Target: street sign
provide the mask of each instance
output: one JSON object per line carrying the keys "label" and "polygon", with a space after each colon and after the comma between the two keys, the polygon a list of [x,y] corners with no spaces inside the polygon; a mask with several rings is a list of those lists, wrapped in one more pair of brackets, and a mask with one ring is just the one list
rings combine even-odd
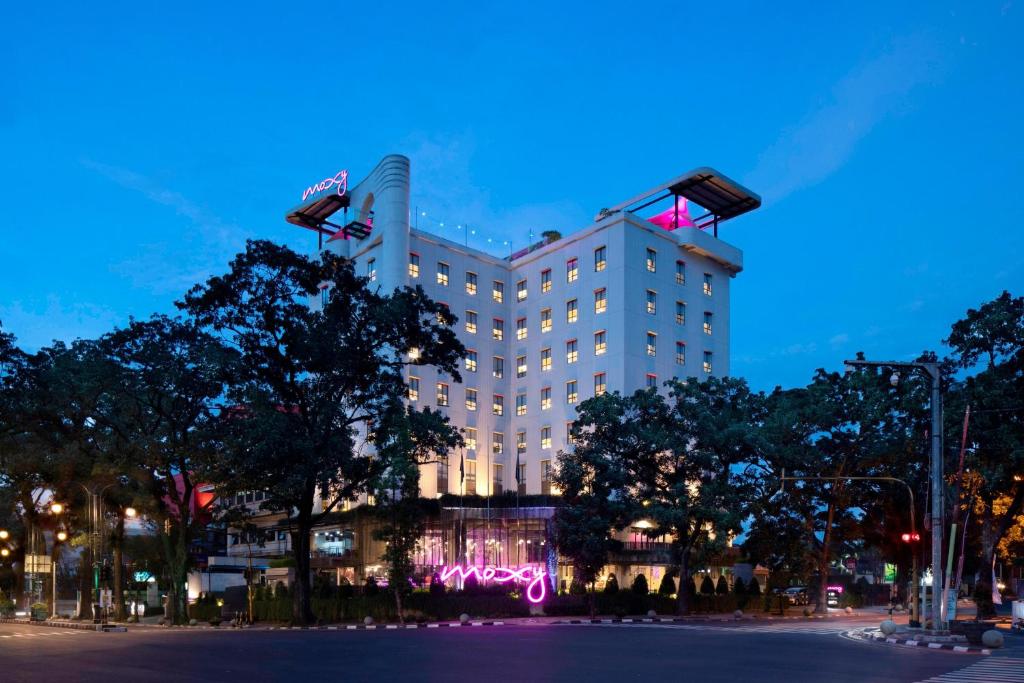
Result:
{"label": "street sign", "polygon": [[136,571],[133,576],[135,583],[145,583],[149,582],[152,578],[152,574],[147,571]]}
{"label": "street sign", "polygon": [[112,589],[101,589],[100,594],[100,604],[101,608],[107,609],[111,608],[113,604],[112,595]]}

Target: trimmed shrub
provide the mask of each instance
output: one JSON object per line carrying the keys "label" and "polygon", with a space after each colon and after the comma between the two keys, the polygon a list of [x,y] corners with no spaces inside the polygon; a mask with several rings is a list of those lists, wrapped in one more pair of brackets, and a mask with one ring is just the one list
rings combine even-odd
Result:
{"label": "trimmed shrub", "polygon": [[658,593],[660,595],[671,595],[676,593],[676,584],[671,572],[667,572],[664,576],[659,586]]}
{"label": "trimmed shrub", "polygon": [[635,595],[645,596],[649,594],[649,589],[647,580],[645,574],[638,574],[632,583],[631,590]]}
{"label": "trimmed shrub", "polygon": [[746,584],[740,576],[734,577],[733,592],[736,600],[737,608],[741,610],[745,608],[748,602],[748,598]]}
{"label": "trimmed shrub", "polygon": [[729,593],[729,586],[726,578],[724,574],[719,576],[716,587],[715,592],[719,595],[725,595]]}
{"label": "trimmed shrub", "polygon": [[379,592],[379,588],[375,577],[371,575],[366,580],[363,591],[364,595],[369,596],[376,596]]}
{"label": "trimmed shrub", "polygon": [[479,581],[474,573],[465,578],[463,582],[462,592],[467,595],[473,595],[478,593],[480,588]]}
{"label": "trimmed shrub", "polygon": [[607,580],[603,591],[605,595],[613,595],[619,592],[619,587],[616,576],[614,574],[610,574]]}
{"label": "trimmed shrub", "polygon": [[445,593],[445,586],[438,573],[434,573],[431,578],[429,589],[430,596],[443,596]]}
{"label": "trimmed shrub", "polygon": [[571,583],[569,589],[569,595],[586,595],[587,591],[586,586],[580,581],[574,578]]}
{"label": "trimmed shrub", "polygon": [[715,589],[714,584],[710,578],[711,575],[705,574],[702,580],[700,588],[700,593],[703,595],[712,595],[715,593]]}
{"label": "trimmed shrub", "polygon": [[751,596],[760,596],[761,592],[761,588],[759,583],[756,578],[752,578],[747,587],[747,593]]}

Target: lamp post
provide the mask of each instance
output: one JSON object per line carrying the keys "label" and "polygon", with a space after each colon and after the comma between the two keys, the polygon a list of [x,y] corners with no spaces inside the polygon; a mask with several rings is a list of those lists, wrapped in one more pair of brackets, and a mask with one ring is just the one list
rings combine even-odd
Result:
{"label": "lamp post", "polygon": [[68,535],[64,530],[60,530],[55,534],[54,553],[53,561],[51,562],[52,584],[52,610],[51,614],[55,619],[58,615],[57,610],[57,587],[58,583],[57,576],[57,572],[59,561],[60,546],[68,539]]}
{"label": "lamp post", "polygon": [[930,466],[931,513],[930,518],[932,542],[932,608],[933,630],[946,630],[946,606],[941,594],[940,587],[944,585],[942,578],[943,510],[943,467],[941,441],[942,435],[941,375],[939,362],[870,361],[858,359],[844,361],[848,368],[862,367],[885,368],[895,369],[889,381],[895,386],[899,384],[900,374],[896,369],[902,369],[919,372],[930,380],[931,397]]}

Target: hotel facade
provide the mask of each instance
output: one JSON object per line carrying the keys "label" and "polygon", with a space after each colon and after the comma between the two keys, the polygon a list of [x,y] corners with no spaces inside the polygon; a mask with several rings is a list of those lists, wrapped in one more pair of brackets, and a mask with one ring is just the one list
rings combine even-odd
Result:
{"label": "hotel facade", "polygon": [[[711,168],[700,168],[598,213],[591,225],[570,233],[546,232],[541,240],[505,257],[459,244],[456,229],[448,236],[420,230],[410,201],[411,169],[406,156],[385,157],[362,181],[352,184],[344,171],[308,189],[303,204],[287,214],[287,221],[317,232],[317,247],[352,260],[357,271],[383,292],[406,286],[421,286],[429,297],[446,305],[457,320],[455,329],[467,352],[460,369],[461,383],[429,366],[409,365],[409,403],[442,411],[464,433],[465,449],[448,455],[447,461],[422,466],[420,496],[442,502],[415,559],[424,571],[455,563],[483,565],[559,564],[547,540],[547,524],[558,502],[552,475],[558,452],[572,447],[569,432],[580,401],[607,392],[629,393],[673,379],[729,374],[730,285],[743,266],[742,251],[718,238],[719,224],[760,206],[760,198]],[[319,564],[355,581],[380,570],[377,550],[367,533],[341,518],[321,526],[312,545],[325,561]],[[637,528],[623,533],[627,554],[660,549]],[[626,558],[656,582],[656,555]],[[288,538],[270,531],[270,550]],[[620,582],[633,570],[621,567]]]}

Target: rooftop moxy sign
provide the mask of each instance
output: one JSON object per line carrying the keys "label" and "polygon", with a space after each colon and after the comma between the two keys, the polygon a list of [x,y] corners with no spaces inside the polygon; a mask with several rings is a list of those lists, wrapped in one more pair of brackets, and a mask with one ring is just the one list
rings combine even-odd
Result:
{"label": "rooftop moxy sign", "polygon": [[546,596],[546,582],[547,572],[539,567],[524,566],[519,568],[497,567],[490,566],[481,568],[475,567],[450,566],[442,568],[440,579],[443,583],[453,576],[459,575],[464,582],[469,576],[474,575],[479,582],[484,583],[491,581],[501,584],[513,581],[527,583],[526,596],[529,601],[536,604],[542,602]]}
{"label": "rooftop moxy sign", "polygon": [[347,191],[347,170],[341,170],[336,174],[308,187],[303,191],[302,200],[304,201],[313,196],[330,189],[336,187],[336,192],[338,196],[344,196]]}

